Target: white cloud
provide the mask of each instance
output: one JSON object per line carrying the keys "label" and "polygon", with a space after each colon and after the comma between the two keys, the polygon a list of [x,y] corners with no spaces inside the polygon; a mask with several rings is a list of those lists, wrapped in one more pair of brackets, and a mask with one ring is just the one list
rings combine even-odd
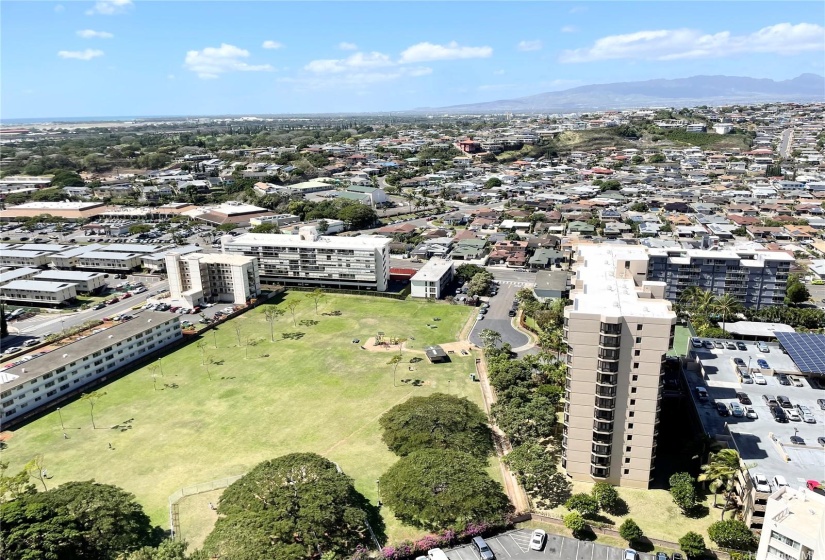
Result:
{"label": "white cloud", "polygon": [[520,41],[517,46],[517,49],[524,52],[541,50],[543,45],[541,40],[532,40],[530,41]]}
{"label": "white cloud", "polygon": [[283,47],[284,46],[281,42],[271,40],[267,40],[262,43],[262,48],[267,49],[279,49]]}
{"label": "white cloud", "polygon": [[65,9],[65,8],[62,4],[58,4],[54,6],[54,12],[60,13],[64,11]]}
{"label": "white cloud", "polygon": [[168,80],[175,80],[176,78],[177,77],[173,74],[168,74],[167,77]]}
{"label": "white cloud", "polygon": [[251,54],[247,50],[225,43],[218,47],[207,47],[200,51],[192,50],[187,52],[184,63],[184,67],[193,72],[203,79],[217,78],[220,74],[237,71],[271,71],[275,69],[269,64],[251,65],[243,61]]}
{"label": "white cloud", "polygon": [[340,42],[338,45],[338,49],[347,51],[358,50],[358,46],[354,43],[348,42]]}
{"label": "white cloud", "polygon": [[75,33],[80,37],[86,39],[92,39],[96,38],[101,39],[109,39],[115,37],[112,33],[100,31],[96,31],[89,29],[80,30]]}
{"label": "white cloud", "polygon": [[563,33],[575,33],[579,31],[578,27],[571,25],[565,25],[559,30]]}
{"label": "white cloud", "polygon": [[803,23],[797,24],[782,23],[766,27],[747,35],[734,35],[727,31],[707,35],[693,29],[649,30],[628,34],[608,36],[599,39],[590,47],[563,51],[559,58],[561,62],[572,63],[617,59],[668,60],[703,58],[718,58],[745,53],[763,53],[790,55],[808,51],[822,51],[825,47],[825,27],[817,24]]}
{"label": "white cloud", "polygon": [[94,7],[91,9],[86,11],[86,15],[93,15],[97,14],[104,15],[114,15],[124,13],[130,10],[133,6],[132,0],[102,0],[95,3]]}
{"label": "white cloud", "polygon": [[400,63],[411,63],[442,60],[466,59],[479,58],[487,58],[491,56],[493,52],[492,48],[488,46],[477,47],[461,46],[454,41],[444,45],[440,45],[427,42],[422,42],[409,47],[401,53]]}
{"label": "white cloud", "polygon": [[311,61],[304,68],[309,71],[315,73],[339,73],[353,69],[386,67],[393,66],[393,62],[388,55],[378,52],[374,52],[366,53],[358,52],[344,59],[323,59]]}
{"label": "white cloud", "polygon": [[82,51],[67,51],[63,50],[58,52],[57,54],[60,58],[82,60],[87,61],[104,55],[103,50],[91,49],[86,49]]}

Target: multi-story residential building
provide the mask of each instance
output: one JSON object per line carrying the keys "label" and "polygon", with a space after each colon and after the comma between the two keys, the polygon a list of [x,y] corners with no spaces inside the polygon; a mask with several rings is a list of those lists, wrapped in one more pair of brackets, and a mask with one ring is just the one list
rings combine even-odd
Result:
{"label": "multi-story residential building", "polygon": [[0,298],[5,302],[25,304],[35,304],[39,306],[57,306],[77,297],[77,291],[74,283],[62,282],[54,282],[38,280],[14,280],[0,287]]}
{"label": "multi-story residential building", "polygon": [[454,274],[453,263],[450,261],[434,257],[427,262],[411,279],[411,297],[440,299],[453,280]]}
{"label": "multi-story residential building", "polygon": [[103,250],[101,251],[94,251],[82,254],[77,257],[75,267],[82,269],[89,269],[101,271],[124,272],[139,268],[142,255],[137,253],[122,253]]}
{"label": "multi-story residential building", "polygon": [[647,269],[643,277],[647,280],[667,283],[665,297],[676,302],[682,293],[691,285],[718,295],[731,294],[747,307],[758,309],[783,304],[790,268],[795,259],[783,251],[688,250],[678,249],[649,249],[647,256]]}
{"label": "multi-story residential building", "polygon": [[319,236],[315,227],[301,227],[298,234],[246,234],[235,237],[226,236],[222,241],[223,253],[244,255],[257,258],[261,283],[307,286],[324,286],[337,288],[387,291],[389,279],[389,238],[370,235],[351,237]]}
{"label": "multi-story residential building", "polygon": [[21,267],[23,268],[3,269],[6,271],[0,273],[0,287],[16,280],[26,280],[34,278],[37,274],[43,271],[40,269]]}
{"label": "multi-story residential building", "polygon": [[260,284],[256,259],[240,255],[226,254],[210,254],[196,253],[183,255],[175,252],[171,252],[165,256],[171,299],[188,307],[192,308],[205,302],[228,302],[238,304],[243,304],[260,293]]}
{"label": "multi-story residential building", "polygon": [[57,400],[82,388],[151,353],[180,339],[182,335],[178,316],[159,312],[142,312],[132,320],[114,326],[3,370],[0,376],[0,416],[5,424],[31,415]]}
{"label": "multi-story residential building", "polygon": [[49,262],[49,258],[51,254],[49,251],[34,251],[10,249],[5,249],[0,252],[0,266],[19,267],[39,268],[47,266]]}
{"label": "multi-story residential building", "polygon": [[770,495],[767,501],[765,519],[755,560],[822,560],[825,556],[825,497],[805,489],[794,490],[789,487],[780,487],[777,491]]}
{"label": "multi-story residential building", "polygon": [[610,482],[615,485],[648,488],[656,452],[662,385],[661,364],[673,341],[676,319],[671,303],[664,298],[665,283],[644,281],[637,286],[634,277],[645,272],[645,253],[642,247],[579,246],[576,256],[576,269],[571,293],[572,305],[565,308],[564,339],[568,343],[562,466],[574,480]]}

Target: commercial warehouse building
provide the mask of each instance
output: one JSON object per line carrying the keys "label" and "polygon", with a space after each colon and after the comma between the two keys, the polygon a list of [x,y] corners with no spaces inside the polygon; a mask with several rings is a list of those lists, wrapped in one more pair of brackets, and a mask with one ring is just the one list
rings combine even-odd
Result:
{"label": "commercial warehouse building", "polygon": [[568,346],[562,454],[562,466],[575,481],[606,481],[615,485],[642,488],[649,487],[656,452],[662,387],[661,366],[663,358],[672,346],[676,320],[671,303],[664,298],[665,283],[659,282],[643,282],[638,287],[634,281],[634,263],[644,263],[644,249],[594,245],[580,247],[577,253],[570,306],[564,309],[564,339]]}
{"label": "commercial warehouse building", "polygon": [[207,302],[227,302],[237,304],[243,304],[260,293],[257,262],[255,258],[231,254],[208,254],[198,253],[182,255],[171,251],[166,257],[166,264],[171,298],[174,302],[182,304],[189,309]]}
{"label": "commercial warehouse building", "polygon": [[178,316],[159,312],[142,312],[135,319],[114,326],[4,370],[0,374],[0,416],[4,423],[35,413],[57,400],[143,357],[180,339],[182,335]]}
{"label": "commercial warehouse building", "polygon": [[353,237],[319,236],[314,227],[302,227],[297,235],[281,234],[245,234],[237,237],[225,236],[222,240],[223,253],[256,257],[261,283],[307,286],[322,286],[348,289],[386,291],[389,283],[389,238],[369,235]]}

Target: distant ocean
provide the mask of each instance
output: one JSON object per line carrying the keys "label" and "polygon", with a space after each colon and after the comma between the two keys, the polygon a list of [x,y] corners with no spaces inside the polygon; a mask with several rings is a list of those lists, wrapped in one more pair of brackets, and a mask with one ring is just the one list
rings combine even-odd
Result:
{"label": "distant ocean", "polygon": [[64,117],[42,118],[22,118],[8,119],[6,118],[0,119],[0,124],[5,125],[18,125],[35,124],[58,123],[76,123],[99,122],[121,122],[148,119],[185,118],[178,116],[118,116],[102,117]]}

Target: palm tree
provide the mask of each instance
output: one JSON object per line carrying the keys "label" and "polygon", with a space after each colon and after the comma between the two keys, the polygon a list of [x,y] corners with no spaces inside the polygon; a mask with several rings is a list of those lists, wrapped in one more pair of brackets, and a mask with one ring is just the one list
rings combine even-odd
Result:
{"label": "palm tree", "polygon": [[722,316],[722,329],[725,330],[725,324],[728,317],[741,311],[743,306],[735,297],[730,294],[724,294],[718,297],[712,304],[712,308],[714,311]]}
{"label": "palm tree", "polygon": [[739,453],[733,449],[723,449],[710,455],[708,463],[701,467],[702,473],[698,476],[698,481],[709,482],[709,487],[714,493],[714,508],[716,505],[717,493],[720,489],[724,490],[726,498],[721,517],[724,519],[724,515],[728,507],[734,488],[734,484],[737,474],[742,467],[742,465]]}
{"label": "palm tree", "polygon": [[694,298],[695,312],[707,316],[712,309],[716,298],[713,293],[707,290],[699,290]]}

